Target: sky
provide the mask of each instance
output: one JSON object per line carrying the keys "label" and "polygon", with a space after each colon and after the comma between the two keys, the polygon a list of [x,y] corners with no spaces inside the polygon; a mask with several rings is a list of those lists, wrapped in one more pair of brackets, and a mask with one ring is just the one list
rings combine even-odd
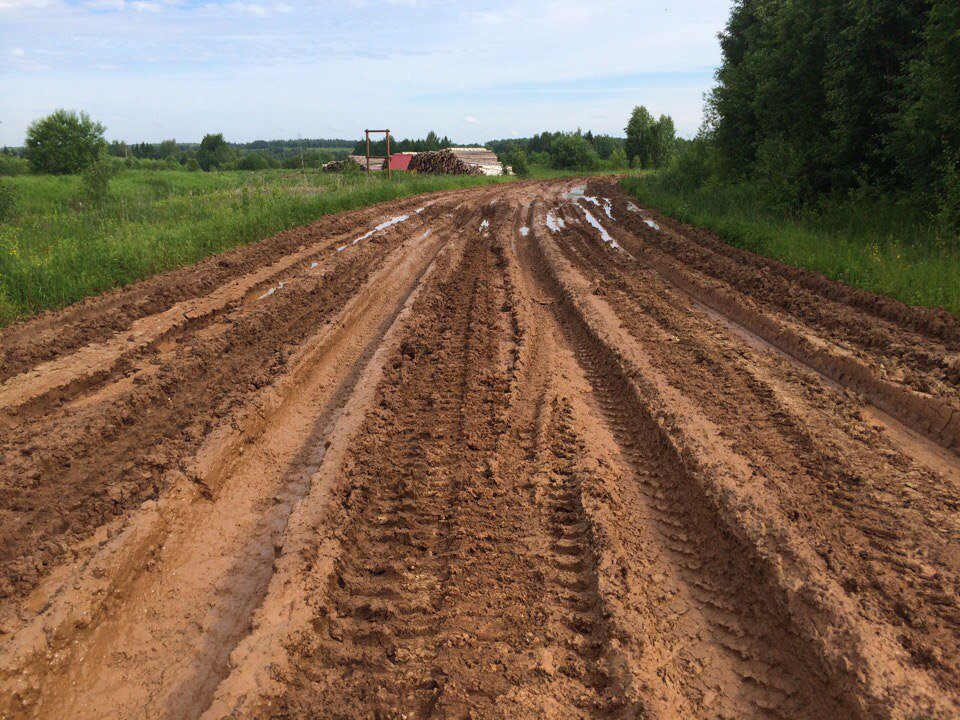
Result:
{"label": "sky", "polygon": [[474,0],[282,0],[0,0],[0,145],[21,145],[29,122],[60,107],[83,110],[107,126],[107,139],[196,142],[207,132],[223,132],[228,140],[361,137],[365,128],[389,128],[396,137],[422,137],[431,129],[460,143],[526,136],[545,130],[585,130],[621,135],[633,106],[644,104],[654,115],[671,114],[681,135],[693,136],[702,120],[703,94],[710,89],[720,56],[717,38],[733,5],[731,0],[677,2],[642,0]]}

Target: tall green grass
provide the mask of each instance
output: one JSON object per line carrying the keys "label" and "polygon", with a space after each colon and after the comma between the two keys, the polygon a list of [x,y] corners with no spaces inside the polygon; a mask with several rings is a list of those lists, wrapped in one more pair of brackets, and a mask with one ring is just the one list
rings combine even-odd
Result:
{"label": "tall green grass", "polygon": [[102,207],[91,207],[85,202],[82,183],[79,177],[21,176],[0,180],[13,189],[16,209],[11,217],[0,219],[0,325],[46,309],[57,308],[163,271],[188,265],[211,255],[316,220],[321,216],[420,193],[503,181],[507,178],[397,175],[391,183],[381,177],[351,176],[287,171],[196,173],[178,171],[126,170],[111,179],[110,200]]}
{"label": "tall green grass", "polygon": [[698,189],[682,191],[666,188],[653,177],[626,178],[621,185],[641,203],[683,222],[707,228],[719,234],[728,243],[794,266],[805,267],[854,287],[893,297],[912,305],[944,308],[960,316],[960,255],[955,244],[939,234],[932,220],[917,209],[881,199],[856,199],[829,203],[797,213],[785,212],[772,208],[757,189],[749,184],[727,185],[711,182]]}

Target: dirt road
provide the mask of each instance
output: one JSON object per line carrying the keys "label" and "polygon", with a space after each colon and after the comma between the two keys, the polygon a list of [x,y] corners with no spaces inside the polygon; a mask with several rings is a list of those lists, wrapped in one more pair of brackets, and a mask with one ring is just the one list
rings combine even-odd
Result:
{"label": "dirt road", "polygon": [[5,330],[0,338],[0,718],[501,718],[799,719],[960,718],[960,323],[945,313],[915,309],[744,253],[632,204],[610,180],[514,183],[410,199],[344,214]]}

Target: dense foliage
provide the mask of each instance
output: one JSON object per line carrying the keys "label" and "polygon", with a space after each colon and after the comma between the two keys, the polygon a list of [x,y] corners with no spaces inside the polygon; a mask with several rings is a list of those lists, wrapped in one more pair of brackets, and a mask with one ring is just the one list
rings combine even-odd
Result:
{"label": "dense foliage", "polygon": [[39,173],[62,174],[74,174],[86,168],[96,161],[107,146],[103,137],[104,126],[94,121],[85,113],[60,109],[49,115],[31,122],[27,130],[25,155],[33,171]]}
{"label": "dense foliage", "polygon": [[[570,133],[546,131],[528,138],[520,138],[493,140],[485,143],[485,147],[500,155],[506,154],[514,146],[525,153],[532,160],[536,154],[540,160],[551,154],[554,142],[572,134]],[[625,139],[601,134],[596,136],[591,131],[583,132],[579,130],[574,135],[581,136],[589,144],[600,160],[608,161],[618,149],[623,150]],[[544,164],[539,161],[534,164]]]}
{"label": "dense foliage", "polygon": [[666,164],[673,155],[676,139],[674,122],[670,116],[662,115],[656,121],[645,107],[639,105],[633,111],[625,129],[627,136],[624,151],[631,164],[641,168],[658,168]]}
{"label": "dense foliage", "polygon": [[937,209],[943,220],[957,228],[960,216],[960,3],[953,0],[737,0],[721,40],[723,61],[708,106],[708,132],[716,147],[717,169],[726,180],[760,180],[784,201],[800,205],[829,194],[845,194],[865,188],[908,195]]}
{"label": "dense foliage", "polygon": [[[440,138],[435,131],[430,131],[424,139],[405,139],[399,140],[391,135],[390,153],[407,152],[418,152],[433,151],[456,146],[447,136]],[[375,136],[371,136],[370,156],[386,156],[386,138],[382,135],[378,141]],[[366,138],[359,140],[353,145],[353,154],[360,155],[365,155],[366,151]]]}

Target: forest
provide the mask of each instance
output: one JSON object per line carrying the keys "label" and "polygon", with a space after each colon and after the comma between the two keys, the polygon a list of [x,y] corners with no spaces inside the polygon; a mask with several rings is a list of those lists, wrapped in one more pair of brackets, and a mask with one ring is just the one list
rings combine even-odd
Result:
{"label": "forest", "polygon": [[953,0],[822,0],[815,2],[739,0],[720,39],[723,61],[716,75],[716,84],[707,101],[705,126],[675,167],[674,180],[689,184],[701,183],[714,174],[727,181],[755,180],[763,184],[777,203],[799,207],[825,198],[865,193],[907,200],[936,215],[943,227],[956,230],[960,221],[960,4]]}

